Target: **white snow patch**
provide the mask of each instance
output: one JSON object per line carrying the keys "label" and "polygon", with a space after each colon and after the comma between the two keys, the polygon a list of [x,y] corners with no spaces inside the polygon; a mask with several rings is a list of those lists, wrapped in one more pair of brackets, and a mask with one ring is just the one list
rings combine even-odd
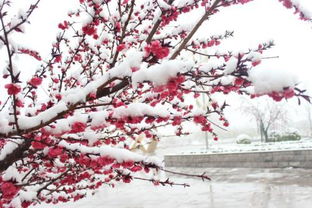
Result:
{"label": "white snow patch", "polygon": [[145,81],[149,81],[153,82],[157,86],[166,84],[170,78],[174,77],[180,72],[185,72],[191,68],[193,63],[189,62],[182,61],[176,60],[166,60],[168,61],[164,61],[160,64],[156,64],[148,68],[142,69],[132,74],[132,83],[135,87],[138,83]]}
{"label": "white snow patch", "polygon": [[153,107],[147,104],[141,103],[133,103],[127,106],[122,106],[118,108],[115,109],[114,113],[114,117],[121,118],[127,116],[140,116],[149,115],[153,116],[155,115],[163,117],[166,117],[170,115],[170,114],[167,109],[163,106],[157,106]]}
{"label": "white snow patch", "polygon": [[229,61],[228,61],[226,66],[224,70],[224,74],[230,74],[236,70],[237,65],[238,61],[237,58],[233,57],[231,57]]}
{"label": "white snow patch", "polygon": [[252,69],[249,73],[249,77],[254,86],[255,92],[260,94],[275,91],[282,91],[284,87],[294,87],[298,82],[297,76],[289,72],[284,70],[272,69],[267,69],[259,67],[257,67]]}

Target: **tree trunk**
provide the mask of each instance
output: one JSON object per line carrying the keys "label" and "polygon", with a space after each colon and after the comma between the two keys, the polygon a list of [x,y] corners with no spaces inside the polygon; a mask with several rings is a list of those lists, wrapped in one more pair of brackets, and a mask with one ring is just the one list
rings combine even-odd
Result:
{"label": "tree trunk", "polygon": [[265,129],[264,124],[261,118],[260,120],[260,124],[259,126],[260,128],[261,142],[268,142],[268,129],[269,129],[268,127],[266,128]]}
{"label": "tree trunk", "polygon": [[264,125],[262,119],[260,119],[260,123],[259,128],[261,138],[261,142],[264,142]]}
{"label": "tree trunk", "polygon": [[265,129],[264,132],[264,138],[265,142],[268,142],[268,129]]}

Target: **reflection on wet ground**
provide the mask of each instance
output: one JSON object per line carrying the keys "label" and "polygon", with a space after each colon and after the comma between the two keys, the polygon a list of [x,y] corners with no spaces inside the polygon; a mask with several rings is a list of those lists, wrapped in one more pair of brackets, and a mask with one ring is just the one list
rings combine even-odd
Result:
{"label": "reflection on wet ground", "polygon": [[255,208],[308,208],[312,207],[312,170],[306,169],[293,169],[289,168],[283,169],[256,169],[244,168],[234,169],[216,168],[204,169],[200,168],[196,169],[192,168],[174,169],[172,170],[181,171],[188,173],[195,173],[199,174],[205,172],[212,178],[212,180],[205,191],[203,190],[201,194],[203,196],[207,194],[209,199],[209,205],[205,206],[208,208],[237,207],[235,206]]}
{"label": "reflection on wet ground", "polygon": [[174,170],[187,173],[193,173],[200,174],[205,172],[216,182],[228,182],[235,183],[240,182],[249,183],[267,183],[273,185],[289,185],[308,186],[312,187],[312,169],[297,169],[291,168],[277,169],[279,168],[273,169],[268,169],[246,168],[206,168],[208,169],[200,168],[172,168],[169,170]]}
{"label": "reflection on wet ground", "polygon": [[[129,184],[121,184],[113,189],[105,187],[94,195],[74,203],[68,203],[61,205],[53,206],[53,208],[133,208],[312,208],[312,170],[296,169],[237,169],[215,168],[204,169],[184,168],[176,169],[172,168],[169,170],[191,173],[201,173],[205,172],[212,178],[212,182],[204,182],[200,179],[196,179],[173,175],[168,175],[172,181],[179,183],[188,183],[192,187],[186,188],[179,186],[158,186],[156,187],[148,183],[141,181],[135,181]],[[50,208],[50,205],[39,205],[38,208]]]}

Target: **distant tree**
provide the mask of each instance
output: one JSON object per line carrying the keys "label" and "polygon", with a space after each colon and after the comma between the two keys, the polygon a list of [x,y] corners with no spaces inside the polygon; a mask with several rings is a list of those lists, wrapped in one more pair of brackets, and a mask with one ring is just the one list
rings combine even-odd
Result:
{"label": "distant tree", "polygon": [[247,101],[247,99],[242,106],[241,110],[247,115],[251,116],[256,122],[257,124],[257,128],[260,134],[261,140],[261,142],[268,142],[269,136],[270,131],[278,129],[282,129],[280,128],[287,126],[288,121],[287,114],[287,109],[282,104],[278,104],[274,102],[270,99],[268,98],[262,97],[260,98]]}
{"label": "distant tree", "polygon": [[312,116],[311,107],[308,111],[307,109],[308,113],[307,115],[308,115],[309,128],[310,132],[309,136],[312,137]]}
{"label": "distant tree", "polygon": [[[260,44],[254,48],[238,52],[228,52],[221,54],[213,49],[211,54],[203,54],[203,48],[215,48],[226,38],[231,36],[233,32],[226,32],[222,35],[199,38],[194,37],[201,25],[225,7],[244,4],[252,0],[79,0],[79,9],[69,12],[68,17],[58,24],[59,32],[54,43],[41,43],[49,48],[52,44],[51,57],[42,57],[36,49],[15,39],[16,34],[24,35],[24,29],[30,22],[30,17],[39,7],[40,0],[27,1],[30,7],[15,14],[18,9],[9,7],[22,3],[16,0],[0,0],[0,43],[2,74],[0,85],[0,207],[26,207],[41,202],[56,203],[82,199],[89,191],[93,191],[104,185],[114,186],[118,181],[128,183],[135,179],[139,179],[149,181],[156,185],[175,185],[171,181],[148,177],[144,178],[134,173],[139,172],[147,173],[152,170],[165,171],[160,161],[129,151],[129,143],[143,133],[146,139],[159,140],[157,129],[166,126],[173,128],[178,136],[184,133],[182,122],[190,121],[199,125],[203,131],[207,131],[215,137],[214,125],[228,126],[229,124],[223,114],[224,105],[213,102],[204,110],[200,111],[187,102],[203,93],[209,95],[216,93],[227,94],[231,92],[256,96],[267,94],[277,101],[304,95],[289,82],[260,94],[246,89],[253,85],[249,76],[250,70],[261,63],[261,54],[273,46],[272,42]],[[223,62],[218,66],[200,62],[193,62],[186,58],[186,54],[219,59]],[[192,25],[184,25],[180,20],[181,15],[188,15],[196,9],[198,14],[202,14],[199,19],[195,18]],[[278,0],[286,7],[295,11],[303,19],[308,19],[291,0]],[[18,62],[20,57],[35,61],[34,65]],[[207,117],[213,114],[220,118],[218,123],[212,123]],[[50,14],[57,15],[57,9]],[[205,175],[198,175],[203,178],[209,178]]]}
{"label": "distant tree", "polygon": [[305,108],[306,118],[308,122],[304,122],[308,124],[304,126],[307,128],[308,132],[307,131],[308,135],[308,136],[312,137],[312,110],[311,105],[305,105],[304,108]]}

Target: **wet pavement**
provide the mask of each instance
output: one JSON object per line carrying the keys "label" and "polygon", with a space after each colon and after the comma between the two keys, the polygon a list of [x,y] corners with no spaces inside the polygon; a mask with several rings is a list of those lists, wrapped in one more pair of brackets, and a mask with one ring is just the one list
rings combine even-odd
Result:
{"label": "wet pavement", "polygon": [[[212,182],[203,182],[202,180],[179,176],[167,175],[172,180],[179,183],[188,183],[192,187],[186,188],[179,186],[170,187],[154,186],[149,183],[141,181],[135,181],[130,184],[122,184],[113,189],[109,188],[104,188],[94,195],[80,201],[73,203],[68,203],[61,205],[53,205],[53,207],[60,208],[69,208],[73,207],[78,208],[234,208],[238,207],[243,208],[312,208],[312,170],[302,169],[237,169],[215,168],[205,169],[183,168],[170,170],[189,173],[201,173],[205,172],[212,178]],[[39,208],[50,207],[52,205],[38,205]]]}

